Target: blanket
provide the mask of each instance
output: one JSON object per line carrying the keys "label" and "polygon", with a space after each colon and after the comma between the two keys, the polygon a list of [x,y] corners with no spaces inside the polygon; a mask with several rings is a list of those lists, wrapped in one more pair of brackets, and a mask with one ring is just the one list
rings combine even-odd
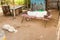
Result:
{"label": "blanket", "polygon": [[30,16],[41,17],[45,17],[43,16],[47,15],[47,11],[29,11],[26,13]]}

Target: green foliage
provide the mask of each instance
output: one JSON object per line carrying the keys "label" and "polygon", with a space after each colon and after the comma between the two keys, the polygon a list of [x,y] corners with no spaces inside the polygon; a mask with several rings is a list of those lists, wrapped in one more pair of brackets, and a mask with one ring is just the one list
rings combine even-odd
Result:
{"label": "green foliage", "polygon": [[[22,5],[27,4],[27,0],[2,0],[3,4],[11,4]],[[29,4],[29,0],[28,0],[28,4]],[[1,4],[1,3],[0,2],[0,4]]]}
{"label": "green foliage", "polygon": [[0,3],[0,4],[4,5],[5,4],[9,4],[10,2],[9,1],[11,0],[1,0]]}
{"label": "green foliage", "polygon": [[25,2],[25,0],[15,0],[15,4],[19,5],[23,5]]}

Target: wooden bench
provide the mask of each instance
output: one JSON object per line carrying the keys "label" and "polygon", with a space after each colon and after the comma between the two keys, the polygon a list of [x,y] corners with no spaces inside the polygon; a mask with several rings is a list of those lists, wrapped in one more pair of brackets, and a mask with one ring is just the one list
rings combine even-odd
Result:
{"label": "wooden bench", "polygon": [[44,21],[45,21],[45,25],[44,26],[46,27],[47,20],[48,22],[51,18],[52,16],[48,11],[47,15],[46,15],[43,17],[42,17],[30,16],[27,14],[27,11],[24,11],[22,15],[23,19],[22,17],[21,24],[24,20],[28,20],[26,21],[33,19],[40,19]]}

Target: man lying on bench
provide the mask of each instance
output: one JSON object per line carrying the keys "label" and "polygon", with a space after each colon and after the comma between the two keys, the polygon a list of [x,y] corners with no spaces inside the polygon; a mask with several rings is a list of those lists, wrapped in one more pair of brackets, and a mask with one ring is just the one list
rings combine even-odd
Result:
{"label": "man lying on bench", "polygon": [[24,19],[29,20],[34,18],[37,19],[48,20],[50,19],[52,15],[48,12],[46,11],[24,11],[22,15],[23,19],[22,18],[22,23]]}

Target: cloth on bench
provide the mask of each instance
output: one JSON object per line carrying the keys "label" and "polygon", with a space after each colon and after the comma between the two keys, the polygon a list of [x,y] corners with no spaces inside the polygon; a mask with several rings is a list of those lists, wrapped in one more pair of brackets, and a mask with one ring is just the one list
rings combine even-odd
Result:
{"label": "cloth on bench", "polygon": [[47,15],[47,11],[27,11],[27,15],[31,16],[40,17],[45,17],[43,16]]}

